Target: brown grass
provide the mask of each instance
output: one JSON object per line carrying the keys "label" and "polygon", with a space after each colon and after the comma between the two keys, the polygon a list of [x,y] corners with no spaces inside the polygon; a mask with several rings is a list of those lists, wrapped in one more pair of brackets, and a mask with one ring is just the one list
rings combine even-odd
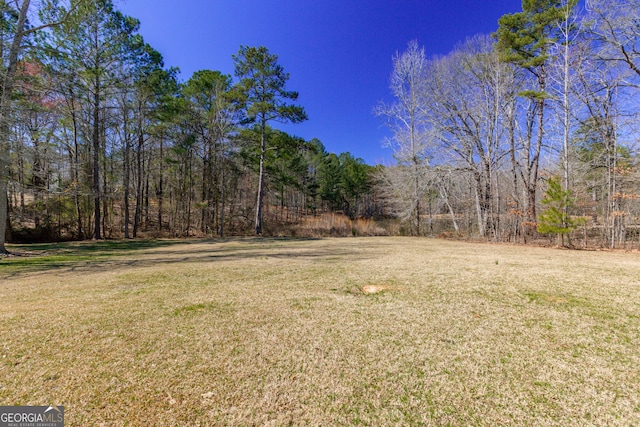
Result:
{"label": "brown grass", "polygon": [[[624,426],[640,424],[640,258],[634,253],[568,251],[409,238],[353,238],[312,240],[252,239],[174,243],[96,259],[46,265],[48,254],[37,268],[11,264],[19,258],[0,260],[0,401],[4,405],[64,404],[67,426],[162,425],[339,425]],[[365,286],[380,285],[391,291],[365,295]]]}
{"label": "brown grass", "polygon": [[290,235],[301,237],[336,237],[359,236],[383,236],[389,234],[386,230],[380,226],[372,219],[368,219],[360,218],[352,220],[344,214],[328,213],[315,216],[309,216],[304,218],[300,223],[285,231]]}

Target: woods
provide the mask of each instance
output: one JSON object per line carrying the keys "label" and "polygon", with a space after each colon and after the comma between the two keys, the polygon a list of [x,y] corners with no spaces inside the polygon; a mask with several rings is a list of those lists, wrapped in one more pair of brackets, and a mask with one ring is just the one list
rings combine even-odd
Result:
{"label": "woods", "polygon": [[640,11],[639,1],[588,1],[584,8],[573,0],[524,0],[522,11],[501,17],[493,35],[477,35],[459,43],[449,54],[430,58],[416,40],[393,57],[389,101],[378,103],[373,112],[391,132],[386,144],[392,150],[395,164],[371,166],[349,153],[329,153],[318,139],[307,140],[277,129],[278,124],[313,120],[298,102],[299,93],[289,86],[289,75],[269,48],[244,46],[228,58],[235,68],[233,77],[216,70],[199,70],[185,81],[139,33],[141,22],[120,12],[111,0],[42,1],[36,4],[25,0],[0,3],[2,86],[0,105],[0,251],[6,241],[43,241],[121,238],[288,234],[287,226],[328,213],[385,221],[386,232],[422,236],[452,235],[523,243],[560,236],[562,244],[593,244],[609,247],[640,246],[638,168],[638,89],[640,85],[640,32],[636,17]]}
{"label": "woods", "polygon": [[[320,140],[306,141],[270,127],[271,121],[296,123],[306,119],[304,108],[295,104],[298,94],[285,86],[289,77],[274,54],[265,47],[242,47],[230,60],[235,61],[237,79],[214,70],[196,71],[185,83],[179,80],[177,68],[166,68],[161,54],[143,40],[139,32],[140,21],[119,12],[110,0],[86,1],[63,5],[57,3],[32,5],[23,1],[19,10],[4,2],[3,21],[7,35],[30,38],[28,43],[3,37],[5,93],[12,98],[4,101],[6,136],[3,140],[5,197],[0,198],[8,202],[7,237],[15,241],[43,241],[69,239],[135,238],[142,236],[205,236],[239,234],[263,233],[265,211],[279,224],[293,223],[305,216],[333,210],[343,210],[356,217],[371,189],[370,167],[347,153],[339,156],[327,153]],[[65,18],[38,29],[29,26],[29,21],[61,16]],[[336,158],[345,159],[334,169]]]}
{"label": "woods", "polygon": [[[588,2],[583,10],[575,1],[526,0],[522,12],[503,16],[494,35],[471,37],[446,55],[425,60],[424,49],[411,42],[405,52],[395,56],[390,86],[396,103],[376,109],[377,113],[392,118],[389,124],[394,133],[391,143],[398,165],[384,170],[386,198],[401,218],[424,221],[418,213],[422,204],[435,204],[442,219],[451,211],[449,228],[458,230],[458,221],[466,234],[499,241],[525,242],[557,234],[565,237],[580,224],[582,243],[616,247],[638,244],[638,89],[638,24],[628,10],[638,11],[639,2]],[[407,215],[406,196],[412,194],[413,214]],[[425,183],[420,193],[406,190],[407,186],[417,190],[419,180]],[[407,90],[398,90],[398,81],[403,81]],[[425,234],[416,226],[410,229],[416,234]],[[409,63],[413,73],[405,72]]]}

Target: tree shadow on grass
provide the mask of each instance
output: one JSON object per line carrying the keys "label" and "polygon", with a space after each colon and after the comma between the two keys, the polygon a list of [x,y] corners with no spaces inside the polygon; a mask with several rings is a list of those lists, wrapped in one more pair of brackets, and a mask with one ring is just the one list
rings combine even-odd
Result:
{"label": "tree shadow on grass", "polygon": [[85,253],[104,253],[112,251],[127,251],[169,246],[179,244],[186,244],[191,241],[185,240],[105,240],[103,241],[95,241],[52,243],[24,244],[20,244],[10,245],[11,252],[19,254],[26,252],[62,252],[71,254],[80,252]]}
{"label": "tree shadow on grass", "polygon": [[[0,260],[0,281],[27,274],[68,271],[73,272],[89,272],[112,271],[122,268],[139,267],[147,267],[185,263],[205,263],[228,260],[261,259],[267,262],[279,259],[324,259],[357,255],[349,245],[305,246],[290,246],[296,243],[324,240],[316,238],[246,238],[207,240],[166,240],[114,241],[52,244],[16,245],[10,248],[19,255]],[[192,245],[201,245],[196,250]]]}
{"label": "tree shadow on grass", "polygon": [[112,241],[72,242],[37,244],[25,244],[11,245],[9,249],[11,254],[7,257],[0,258],[0,279],[19,274],[68,268],[78,264],[89,264],[94,263],[98,264],[117,257],[130,257],[143,250],[166,247],[181,244],[188,244],[190,241],[170,240],[120,240]]}

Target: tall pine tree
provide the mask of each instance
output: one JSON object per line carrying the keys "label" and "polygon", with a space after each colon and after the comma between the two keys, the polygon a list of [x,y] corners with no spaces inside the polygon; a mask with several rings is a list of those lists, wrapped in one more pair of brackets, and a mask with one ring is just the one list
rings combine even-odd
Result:
{"label": "tall pine tree", "polygon": [[256,206],[255,227],[255,234],[260,236],[263,232],[263,206],[265,190],[265,165],[267,150],[267,123],[272,121],[298,123],[307,119],[304,108],[287,102],[296,101],[299,93],[285,89],[290,76],[278,62],[278,56],[270,53],[266,47],[255,47],[241,46],[240,50],[233,58],[235,69],[235,75],[241,79],[233,90],[233,96],[244,116],[246,123],[257,123],[261,131],[259,177]]}
{"label": "tall pine tree", "polygon": [[[526,224],[533,225],[537,222],[536,205],[539,171],[539,162],[542,151],[545,132],[544,126],[547,101],[550,97],[547,91],[548,79],[548,68],[550,60],[550,49],[557,39],[559,26],[567,16],[566,9],[566,0],[522,0],[522,12],[502,16],[499,20],[499,27],[496,34],[498,50],[503,61],[514,64],[527,71],[533,76],[536,86],[520,94],[529,99],[533,113],[530,117],[537,116],[537,132],[534,139],[534,132],[528,132],[523,153],[525,168],[521,175],[527,189]],[[568,2],[575,4],[574,0]]]}

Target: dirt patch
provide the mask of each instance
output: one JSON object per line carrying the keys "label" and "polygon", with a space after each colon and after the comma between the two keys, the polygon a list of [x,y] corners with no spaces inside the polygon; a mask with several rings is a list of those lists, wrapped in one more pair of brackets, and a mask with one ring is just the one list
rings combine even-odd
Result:
{"label": "dirt patch", "polygon": [[387,291],[397,290],[397,287],[388,285],[380,284],[368,284],[370,285],[365,285],[361,287],[361,291],[364,295],[368,295],[381,293]]}

